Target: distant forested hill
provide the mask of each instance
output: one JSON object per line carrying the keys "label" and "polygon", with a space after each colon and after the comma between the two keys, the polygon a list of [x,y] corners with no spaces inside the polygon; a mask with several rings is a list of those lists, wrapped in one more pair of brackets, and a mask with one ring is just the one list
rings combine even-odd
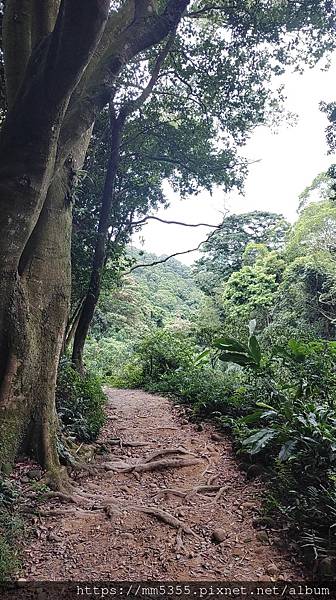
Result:
{"label": "distant forested hill", "polygon": [[[130,352],[135,341],[154,328],[172,325],[177,328],[185,328],[203,304],[205,296],[195,282],[191,268],[174,259],[154,266],[136,269],[124,277],[119,285],[106,286],[97,309],[86,354],[89,365],[101,371],[110,363],[115,363],[116,358],[115,354],[119,355],[120,359]],[[136,264],[141,263],[152,263],[163,257],[132,249],[129,254]]]}

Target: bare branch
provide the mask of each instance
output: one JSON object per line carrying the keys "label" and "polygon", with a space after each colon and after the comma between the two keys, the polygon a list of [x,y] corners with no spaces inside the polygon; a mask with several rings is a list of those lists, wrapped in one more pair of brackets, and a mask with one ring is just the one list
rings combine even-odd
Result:
{"label": "bare branch", "polygon": [[155,220],[161,222],[165,224],[171,224],[189,227],[194,228],[204,226],[202,227],[207,227],[217,229],[222,226],[220,225],[214,225],[206,223],[188,223],[172,220],[166,220],[156,216],[147,216],[142,219],[136,222],[132,222],[132,226],[137,226],[142,224],[148,221],[149,220]]}
{"label": "bare branch", "polygon": [[[171,157],[165,156],[159,156],[144,154],[141,155],[141,158],[157,162],[161,162],[175,165],[185,169],[187,171],[196,174],[198,173],[196,166],[194,169],[189,165],[177,159]],[[136,158],[140,158],[140,155],[134,152],[126,157],[130,158],[132,157]],[[218,167],[218,171],[223,169],[220,167]]]}
{"label": "bare branch", "polygon": [[208,242],[222,226],[222,224],[216,228],[207,238],[199,243],[197,247],[183,251],[180,251],[158,260],[150,263],[142,263],[135,265],[128,270],[124,275],[129,275],[135,270],[140,268],[151,267],[161,264],[165,263],[172,258],[183,255],[198,251],[203,244]]}

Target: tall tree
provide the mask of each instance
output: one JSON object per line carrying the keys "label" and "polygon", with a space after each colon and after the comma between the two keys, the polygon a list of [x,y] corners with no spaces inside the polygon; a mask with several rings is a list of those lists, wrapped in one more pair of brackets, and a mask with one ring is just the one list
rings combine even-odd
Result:
{"label": "tall tree", "polygon": [[279,214],[257,211],[236,215],[230,215],[225,218],[221,228],[203,247],[203,255],[198,261],[196,267],[197,278],[203,290],[211,295],[216,292],[229,277],[233,273],[240,270],[243,265],[244,251],[249,243],[263,244],[270,250],[278,250],[284,245],[285,239],[289,226],[285,219]]}

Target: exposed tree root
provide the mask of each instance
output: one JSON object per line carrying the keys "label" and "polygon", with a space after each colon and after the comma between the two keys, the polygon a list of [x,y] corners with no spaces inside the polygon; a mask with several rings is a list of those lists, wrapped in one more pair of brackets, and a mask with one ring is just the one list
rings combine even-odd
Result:
{"label": "exposed tree root", "polygon": [[159,520],[181,531],[194,537],[198,537],[196,533],[192,531],[192,529],[186,525],[181,521],[169,513],[155,507],[143,506],[129,506],[130,510],[134,510],[148,514],[149,514],[155,517]]}
{"label": "exposed tree root", "polygon": [[162,490],[155,494],[156,497],[161,497],[167,495],[173,495],[186,498],[189,500],[196,494],[202,494],[206,493],[217,492],[221,489],[220,486],[202,485],[186,490],[181,490],[173,488],[169,488]]}
{"label": "exposed tree root", "polygon": [[209,459],[207,459],[208,461],[208,465],[205,470],[201,473],[201,476],[204,477],[209,471],[209,470],[212,466],[212,464]]}
{"label": "exposed tree root", "polygon": [[[73,485],[72,487],[73,494],[66,494],[62,492],[47,492],[44,494],[44,498],[49,499],[57,499],[61,501],[75,504],[79,505],[78,508],[79,509],[81,505],[83,509],[89,508],[89,506],[91,510],[96,510],[103,509],[107,506],[115,505],[115,499],[108,496],[106,497],[100,494],[94,494],[83,491],[85,490],[76,489]],[[64,510],[61,510],[62,515],[63,514]],[[93,502],[95,504],[92,506]]]}
{"label": "exposed tree root", "polygon": [[102,497],[101,494],[97,495],[98,494],[92,494],[83,490],[79,490],[77,491],[78,497],[80,497],[82,502],[84,501],[82,500],[91,501],[97,501],[101,500]]}
{"label": "exposed tree root", "polygon": [[205,494],[213,492],[217,492],[220,490],[220,486],[204,485],[199,485],[201,486],[197,486],[189,491],[186,495],[186,500],[189,501],[194,495],[199,494]]}
{"label": "exposed tree root", "polygon": [[103,509],[105,510],[107,506],[116,510],[120,511],[121,509],[120,505],[116,501],[114,497],[110,497],[108,496],[106,497],[100,497],[96,504],[94,504],[92,508],[94,510]]}
{"label": "exposed tree root", "polygon": [[189,451],[182,447],[177,447],[179,448],[171,448],[159,450],[153,453],[143,461],[145,463],[151,462],[159,458],[161,458],[168,455],[177,454],[187,455],[196,457],[197,455]]}
{"label": "exposed tree root", "polygon": [[207,485],[212,485],[215,480],[218,479],[219,475],[220,474],[215,474],[208,478],[207,483]]}
{"label": "exposed tree root", "polygon": [[125,447],[144,447],[150,445],[146,442],[126,441],[121,438],[116,438],[100,443],[96,443],[96,445],[101,446],[111,445],[112,446],[119,446],[120,448]]}
{"label": "exposed tree root", "polygon": [[100,465],[100,470],[112,471],[129,472],[137,465],[130,465],[124,461],[114,461],[112,462],[107,462]]}
{"label": "exposed tree root", "polygon": [[177,552],[181,552],[179,551],[184,550],[184,545],[182,537],[182,529],[180,528],[177,533],[175,547],[175,551]]}
{"label": "exposed tree root", "polygon": [[53,509],[38,511],[37,515],[41,517],[46,517],[61,516],[66,517],[70,515],[83,515],[90,516],[99,514],[102,509],[90,510],[86,510],[82,508],[79,507],[71,509]]}
{"label": "exposed tree root", "polygon": [[124,471],[125,472],[135,471],[136,473],[158,470],[168,468],[179,468],[196,465],[202,463],[202,459],[194,458],[192,459],[165,459],[136,465]]}
{"label": "exposed tree root", "polygon": [[220,451],[218,449],[207,443],[205,446],[205,450],[207,453],[208,451],[210,455],[214,457],[219,455],[220,453]]}
{"label": "exposed tree root", "polygon": [[122,473],[128,473],[132,472],[137,473],[146,472],[168,468],[180,468],[188,466],[191,466],[202,463],[201,459],[194,458],[190,459],[166,459],[150,462],[140,463],[132,465],[125,463],[113,463],[115,462],[108,463],[104,463],[104,468],[109,471],[116,471]]}
{"label": "exposed tree root", "polygon": [[76,504],[78,504],[80,499],[76,495],[68,494],[67,494],[63,492],[51,491],[43,494],[44,499],[45,498],[56,499],[62,500],[60,501],[65,502]]}
{"label": "exposed tree root", "polygon": [[186,490],[180,490],[173,488],[167,488],[162,490],[161,490],[153,495],[156,497],[162,497],[166,496],[173,495],[184,498],[186,496],[187,492]]}
{"label": "exposed tree root", "polygon": [[221,487],[215,497],[213,501],[213,503],[216,503],[220,498],[226,490],[226,488],[225,487]]}

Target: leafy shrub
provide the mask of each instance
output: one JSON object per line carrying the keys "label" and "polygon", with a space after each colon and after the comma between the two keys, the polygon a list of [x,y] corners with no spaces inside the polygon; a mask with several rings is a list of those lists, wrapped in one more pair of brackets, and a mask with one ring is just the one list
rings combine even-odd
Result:
{"label": "leafy shrub", "polygon": [[219,414],[228,414],[229,410],[230,397],[232,393],[232,387],[229,380],[224,377],[222,373],[214,372],[211,368],[199,367],[190,367],[189,369],[172,372],[168,372],[161,376],[159,380],[146,381],[144,385],[148,391],[173,394],[172,395],[185,403],[191,403],[195,415],[205,416]]}
{"label": "leafy shrub", "polygon": [[114,375],[107,378],[108,384],[114,387],[119,388],[129,388],[133,389],[140,388],[144,385],[143,372],[142,367],[133,356],[132,361],[126,363],[123,368],[119,372]]}
{"label": "leafy shrub", "polygon": [[19,566],[18,549],[18,545],[19,538],[22,532],[23,525],[21,519],[14,514],[14,503],[18,495],[17,491],[13,486],[0,477],[0,583],[7,580],[15,573]]}
{"label": "leafy shrub", "polygon": [[87,340],[85,347],[85,363],[88,367],[89,371],[95,373],[105,381],[110,380],[112,386],[114,384],[114,379],[118,380],[122,375],[125,364],[130,360],[131,352],[131,344],[111,338],[102,338],[97,341],[92,337]]}
{"label": "leafy shrub", "polygon": [[170,374],[184,370],[188,371],[193,365],[198,352],[199,351],[194,342],[185,331],[177,331],[167,328],[158,328],[147,335],[139,342],[135,344],[130,361],[125,364],[122,371],[118,377],[112,377],[112,381],[126,387],[149,386],[160,382]]}
{"label": "leafy shrub", "polygon": [[247,389],[247,385],[241,387],[239,374],[206,364],[196,361],[199,350],[194,340],[184,331],[175,331],[171,329],[158,329],[143,339],[136,347],[131,362],[125,365],[122,376],[117,382],[120,387],[141,387],[149,392],[170,394],[184,403],[192,403],[194,414],[201,417],[229,414],[244,414],[252,404]]}
{"label": "leafy shrub", "polygon": [[138,360],[142,365],[144,380],[145,378],[156,380],[164,376],[168,373],[177,371],[179,369],[187,369],[191,367],[194,361],[197,351],[194,343],[186,336],[185,332],[174,331],[166,328],[156,330],[147,336],[137,345],[136,350]]}
{"label": "leafy shrub", "polygon": [[194,415],[214,418],[222,425],[231,428],[237,450],[245,461],[262,465],[272,485],[268,506],[284,516],[305,552],[312,559],[336,556],[336,414],[334,406],[335,384],[336,343],[319,340],[299,340],[291,339],[282,345],[274,344],[264,353],[255,334],[256,323],[251,321],[246,344],[226,335],[212,342],[211,348],[199,354],[197,345],[186,333],[160,329],[154,332],[140,343],[124,373],[128,373],[123,383],[127,386],[131,382],[150,391],[171,394],[181,401],[192,405]]}
{"label": "leafy shrub", "polygon": [[92,374],[88,373],[82,376],[75,370],[67,360],[63,360],[60,365],[58,376],[56,394],[56,404],[58,413],[61,419],[62,424],[67,433],[73,436],[79,441],[88,442],[94,441],[97,437],[101,428],[105,422],[105,413],[104,409],[106,402],[106,398],[102,390],[100,381],[98,377]]}
{"label": "leafy shrub", "polygon": [[230,423],[240,452],[267,465],[272,482],[274,504],[297,529],[303,548],[311,550],[311,557],[320,558],[332,555],[336,557],[336,413],[334,409],[335,371],[336,362],[335,343],[316,340],[312,342],[290,340],[286,346],[274,346],[268,354],[262,354],[252,326],[247,345],[228,337],[222,338],[213,344],[213,350],[219,359],[225,362],[233,362],[246,370],[247,376],[255,380],[255,388],[259,396],[252,411],[245,415],[221,418],[225,424]]}

